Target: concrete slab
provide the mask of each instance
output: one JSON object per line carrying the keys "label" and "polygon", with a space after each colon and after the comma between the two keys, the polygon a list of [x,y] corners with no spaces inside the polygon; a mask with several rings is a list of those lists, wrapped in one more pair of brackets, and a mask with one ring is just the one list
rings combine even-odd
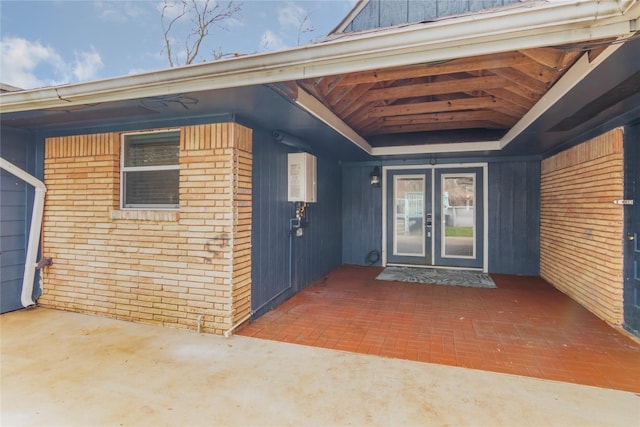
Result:
{"label": "concrete slab", "polygon": [[308,425],[312,426],[343,425],[440,425],[598,426],[602,425],[637,426],[640,418],[640,397],[632,393],[460,368],[342,352],[237,336],[227,339],[215,336],[39,308],[0,315],[1,347],[1,422],[3,426],[26,425],[154,425]]}

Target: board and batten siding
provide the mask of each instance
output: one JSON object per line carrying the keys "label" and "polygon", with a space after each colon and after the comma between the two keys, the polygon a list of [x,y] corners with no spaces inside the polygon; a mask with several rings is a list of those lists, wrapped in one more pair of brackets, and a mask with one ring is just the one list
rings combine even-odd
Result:
{"label": "board and batten siding", "polygon": [[[30,230],[34,196],[34,188],[19,178],[2,169],[0,174],[0,312],[2,313],[22,308],[21,297],[22,284],[25,265],[28,236]],[[2,142],[0,153],[5,160],[35,176],[41,175],[41,168],[37,167],[42,161],[42,150],[34,141],[30,133],[5,127],[1,131],[0,138]],[[34,286],[34,297],[39,296],[39,286]],[[36,272],[35,282],[39,282],[39,271]]]}
{"label": "board and batten siding", "polygon": [[540,242],[539,235],[540,213],[540,160],[535,160],[490,163],[488,173],[489,183],[488,187],[489,243],[489,272],[494,273],[538,276],[540,263]]}
{"label": "board and batten siding", "polygon": [[623,148],[623,128],[618,128],[543,160],[541,174],[541,277],[607,322],[613,325],[621,325],[623,316],[623,206],[612,204],[614,200],[623,198],[624,175]]}
{"label": "board and batten siding", "polygon": [[[347,264],[360,265],[367,265],[366,259],[369,252],[375,250],[382,255],[382,188],[370,185],[370,175],[373,167],[368,165],[350,165],[343,167],[343,180],[342,187],[343,199],[342,226],[344,233],[342,244],[343,262]],[[379,260],[374,265],[381,265],[381,255]]]}
{"label": "board and batten siding", "polygon": [[[539,214],[540,160],[504,161],[489,163],[488,171],[489,179],[488,197],[489,233],[489,273],[516,274],[537,276],[539,272]],[[373,166],[368,163],[359,164],[354,163],[343,165],[343,215],[342,219],[343,237],[342,242],[343,264],[366,265],[367,254],[374,249],[381,253],[382,235],[382,189],[370,185],[370,176]],[[382,265],[379,260],[375,265]]]}
{"label": "board and batten siding", "polygon": [[355,18],[345,27],[344,32],[352,32],[392,26],[401,24],[428,21],[444,17],[457,15],[505,6],[512,3],[516,3],[520,0],[437,0],[427,1],[405,0],[370,0]]}
{"label": "board and batten siding", "polygon": [[[326,152],[312,152],[317,158],[317,202],[308,204],[306,211],[308,226],[303,229],[303,236],[290,238],[290,219],[295,217],[295,203],[287,201],[287,175],[288,167],[287,154],[296,150],[275,141],[269,132],[254,130],[253,157],[252,266],[252,303],[253,317],[257,318],[340,265],[342,256],[341,246],[342,228],[341,220],[342,202],[342,173],[338,161]],[[291,283],[289,288],[289,275],[291,269]],[[290,262],[290,243],[291,247],[291,267]]]}

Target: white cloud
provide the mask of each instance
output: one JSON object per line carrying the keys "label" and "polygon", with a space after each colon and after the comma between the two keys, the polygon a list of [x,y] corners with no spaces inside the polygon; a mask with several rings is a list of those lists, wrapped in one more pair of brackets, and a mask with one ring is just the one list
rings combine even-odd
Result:
{"label": "white cloud", "polygon": [[[311,12],[300,6],[292,2],[288,2],[285,6],[278,9],[278,21],[281,27],[283,33],[289,33],[288,37],[295,37],[295,44],[299,45],[304,42],[303,35],[312,33],[314,29],[311,23]],[[309,38],[308,36],[304,36],[304,38]]]}
{"label": "white cloud", "polygon": [[105,20],[115,22],[124,22],[138,18],[142,16],[146,13],[145,10],[133,1],[100,1],[93,3],[98,12],[98,16]]}
{"label": "white cloud", "polygon": [[98,75],[98,71],[104,66],[100,54],[93,50],[90,52],[80,52],[75,54],[75,60],[73,64],[73,74],[78,81],[85,81],[93,79]]}
{"label": "white cloud", "polygon": [[[4,83],[19,87],[25,89],[34,88],[58,84],[65,81],[64,62],[60,56],[53,48],[44,45],[39,42],[32,42],[23,38],[11,37],[3,37],[1,51],[1,75],[0,80]],[[53,72],[49,74],[57,77],[55,78],[39,78],[36,73],[38,67],[49,67]]]}
{"label": "white cloud", "polygon": [[277,50],[286,47],[281,37],[280,38],[277,34],[270,30],[266,30],[261,37],[261,45],[264,50]]}
{"label": "white cloud", "polygon": [[87,52],[77,52],[74,61],[67,63],[55,49],[38,41],[31,41],[23,38],[13,37],[3,37],[2,42],[0,62],[0,81],[24,89],[29,89],[63,84],[75,81],[80,81],[94,79],[103,65],[100,55],[94,50]]}
{"label": "white cloud", "polygon": [[286,6],[279,8],[278,13],[278,21],[281,26],[291,28],[298,29],[301,25],[306,16],[307,18],[311,15],[306,9],[291,2],[288,2]]}

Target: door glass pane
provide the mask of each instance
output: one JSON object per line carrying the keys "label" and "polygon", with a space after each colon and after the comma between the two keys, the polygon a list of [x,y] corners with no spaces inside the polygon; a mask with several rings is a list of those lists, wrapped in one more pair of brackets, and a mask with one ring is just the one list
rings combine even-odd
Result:
{"label": "door glass pane", "polygon": [[448,257],[475,258],[475,236],[476,230],[475,217],[475,174],[459,174],[453,175],[443,174],[442,190],[442,209],[444,226],[442,230],[443,238],[442,255]]}
{"label": "door glass pane", "polygon": [[425,177],[421,175],[394,176],[394,255],[417,256],[424,256],[425,252],[424,223],[424,217]]}

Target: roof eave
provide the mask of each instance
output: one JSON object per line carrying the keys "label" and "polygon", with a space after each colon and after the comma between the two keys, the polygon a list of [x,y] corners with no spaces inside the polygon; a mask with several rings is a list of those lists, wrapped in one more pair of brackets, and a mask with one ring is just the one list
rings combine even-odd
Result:
{"label": "roof eave", "polygon": [[636,30],[640,9],[636,0],[629,6],[629,0],[581,1],[550,3],[539,6],[480,15],[467,16],[438,22],[364,34],[286,50],[175,68],[154,72],[62,86],[44,88],[0,95],[1,113],[6,113],[173,94],[297,80],[388,67],[400,66],[535,47],[623,36]]}

